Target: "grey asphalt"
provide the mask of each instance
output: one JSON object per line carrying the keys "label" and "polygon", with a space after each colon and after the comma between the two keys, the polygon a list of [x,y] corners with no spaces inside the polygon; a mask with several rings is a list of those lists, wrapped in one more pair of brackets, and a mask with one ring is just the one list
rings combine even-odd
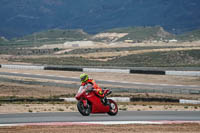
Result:
{"label": "grey asphalt", "polygon": [[[94,80],[98,83],[101,84],[114,85],[118,85],[126,87],[136,87],[134,86],[141,87],[149,87],[163,89],[171,89],[169,88],[178,89],[200,89],[200,86],[183,85],[179,86],[180,85],[164,85],[154,84],[138,83],[140,84],[136,83],[126,83],[122,82],[108,81],[98,80]],[[15,76],[23,77],[34,78],[47,79],[54,80],[67,81],[80,82],[80,79],[78,78],[76,78],[63,77],[55,76],[42,75],[26,74],[14,73],[4,72],[0,72],[0,75]]]}
{"label": "grey asphalt", "polygon": [[78,112],[65,112],[45,113],[31,113],[11,114],[0,114],[0,124],[6,124],[27,123],[31,123],[52,122],[82,122],[103,121],[167,121],[165,120],[174,121],[200,121],[200,112],[188,111],[121,111],[115,116],[110,116],[106,114],[92,114],[89,116],[83,116]]}

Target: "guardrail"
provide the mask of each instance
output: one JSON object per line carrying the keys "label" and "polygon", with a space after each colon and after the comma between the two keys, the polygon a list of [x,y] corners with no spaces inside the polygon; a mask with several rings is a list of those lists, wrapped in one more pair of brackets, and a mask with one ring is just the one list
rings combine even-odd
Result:
{"label": "guardrail", "polygon": [[166,75],[173,75],[186,76],[200,76],[200,71],[166,71]]}
{"label": "guardrail", "polygon": [[22,69],[35,70],[44,70],[44,66],[37,66],[23,65],[11,65],[1,64],[1,68],[14,69]]}
{"label": "guardrail", "polygon": [[192,100],[180,99],[179,102],[183,104],[200,104],[200,101],[198,100]]}
{"label": "guardrail", "polygon": [[[191,100],[181,99],[165,98],[142,98],[126,97],[109,97],[109,99],[112,99],[116,101],[117,102],[136,102],[140,101],[147,102],[170,102],[174,103],[189,104],[200,104],[200,101],[198,100]],[[75,102],[78,101],[74,98],[60,98],[67,102]]]}
{"label": "guardrail", "polygon": [[133,88],[110,88],[114,91],[112,92],[122,92],[137,93],[158,93],[173,94],[194,94],[198,95],[200,94],[200,90],[196,89],[173,89],[175,88],[170,89],[164,88],[166,89],[162,88],[164,89],[145,89],[139,88],[141,89]]}
{"label": "guardrail", "polygon": [[[136,102],[140,101],[147,102],[170,102],[174,103],[189,104],[200,104],[200,101],[198,100],[191,100],[181,99],[165,98],[146,98],[142,97],[144,98],[130,97],[108,97],[108,99],[111,99],[116,101],[117,102]],[[7,99],[0,99],[0,103],[4,103],[21,102],[77,102],[77,100],[73,97],[69,97],[71,98],[59,98],[53,99],[49,98],[45,99],[39,98],[23,98]]]}
{"label": "guardrail", "polygon": [[130,73],[141,74],[152,74],[161,75],[165,75],[165,71],[153,70],[136,70],[130,69]]}
{"label": "guardrail", "polygon": [[52,70],[65,71],[83,71],[83,68],[75,67],[59,67],[51,66],[48,66],[44,67],[44,70]]}
{"label": "guardrail", "polygon": [[128,69],[106,69],[92,68],[83,68],[83,72],[106,72],[119,73],[130,73],[130,70]]}
{"label": "guardrail", "polygon": [[14,65],[0,64],[0,68],[14,69],[18,69],[41,70],[47,70],[64,71],[71,71],[88,72],[104,72],[121,73],[138,74],[147,74],[164,75],[171,75],[188,76],[196,76],[200,77],[200,71],[180,71],[156,70],[147,70],[129,69],[119,69],[121,68],[116,69],[108,68],[109,69],[103,68],[87,68],[83,67],[61,66],[39,66],[21,65]]}

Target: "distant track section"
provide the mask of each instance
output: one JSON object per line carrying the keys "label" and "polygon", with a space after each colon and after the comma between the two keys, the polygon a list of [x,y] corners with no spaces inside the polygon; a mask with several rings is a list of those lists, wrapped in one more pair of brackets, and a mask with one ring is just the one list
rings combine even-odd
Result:
{"label": "distant track section", "polygon": [[[119,86],[121,87],[116,87],[115,91],[123,91],[139,93],[149,92],[150,93],[165,93],[184,94],[200,94],[200,86],[194,85],[179,85],[161,84],[148,83],[134,82],[115,81],[96,80],[97,83],[99,84],[110,85]],[[67,81],[71,81],[80,83],[80,79],[78,78],[61,76],[51,75],[45,75],[37,74],[25,73],[11,72],[13,73],[7,72],[0,72],[0,75],[14,76],[31,78],[46,79],[54,80]],[[154,89],[141,89],[144,88],[149,88],[149,87]],[[137,88],[139,89],[134,89]]]}

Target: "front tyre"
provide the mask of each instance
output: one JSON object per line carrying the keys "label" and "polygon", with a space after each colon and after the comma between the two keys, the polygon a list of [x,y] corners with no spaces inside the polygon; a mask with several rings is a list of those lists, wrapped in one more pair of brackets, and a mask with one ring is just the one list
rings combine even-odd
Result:
{"label": "front tyre", "polygon": [[91,111],[91,105],[89,104],[88,103],[86,107],[85,108],[83,101],[78,101],[77,106],[79,112],[84,116],[89,116]]}
{"label": "front tyre", "polygon": [[109,112],[106,112],[110,115],[113,116],[117,114],[118,112],[118,107],[115,101],[114,101],[110,99],[108,99],[110,108]]}

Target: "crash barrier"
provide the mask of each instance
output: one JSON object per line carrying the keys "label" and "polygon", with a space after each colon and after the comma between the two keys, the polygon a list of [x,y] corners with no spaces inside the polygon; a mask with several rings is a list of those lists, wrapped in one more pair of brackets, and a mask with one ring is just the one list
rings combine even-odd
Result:
{"label": "crash barrier", "polygon": [[165,98],[135,98],[134,97],[130,98],[130,101],[133,102],[139,101],[143,101],[146,102],[144,101],[149,102],[179,102],[179,99],[175,99]]}
{"label": "crash barrier", "polygon": [[[200,101],[196,100],[191,100],[179,99],[163,98],[146,98],[140,97],[142,98],[130,97],[132,98],[126,97],[108,97],[108,98],[113,100],[117,102],[136,102],[140,101],[147,102],[171,102],[175,103],[188,104],[200,104]],[[67,102],[75,102],[78,101],[74,98],[60,98],[63,100]]]}
{"label": "crash barrier", "polygon": [[198,100],[190,100],[180,99],[180,103],[185,104],[200,104],[200,101]]}
{"label": "crash barrier", "polygon": [[37,66],[23,65],[9,65],[3,64],[2,63],[1,68],[14,69],[23,69],[36,70],[44,70],[44,66]]}
{"label": "crash barrier", "polygon": [[46,66],[45,68],[44,66],[44,70],[52,70],[65,71],[83,71],[83,68],[73,67],[58,67],[50,66]]}
{"label": "crash barrier", "polygon": [[165,75],[165,71],[161,71],[157,70],[159,71],[153,70],[136,70],[130,69],[130,73],[141,74],[152,74],[161,75]]}
{"label": "crash barrier", "polygon": [[166,71],[166,75],[173,75],[186,76],[200,76],[200,71]]}
{"label": "crash barrier", "polygon": [[124,88],[110,88],[114,91],[112,92],[120,92],[135,93],[158,93],[173,94],[195,94],[199,95],[200,94],[200,90],[198,89],[182,89],[178,88],[180,89],[171,88],[155,89],[151,89],[135,88],[126,88],[122,87]]}
{"label": "crash barrier", "polygon": [[[138,98],[130,97],[132,98],[126,97],[108,97],[108,99],[111,99],[117,102],[139,102],[137,101],[142,102],[170,102],[174,103],[189,104],[200,104],[200,101],[198,100],[194,100],[178,99],[162,98]],[[76,102],[78,101],[74,98],[51,98],[47,99],[37,98],[13,98],[11,99],[0,99],[0,103],[4,103],[21,102]]]}
{"label": "crash barrier", "polygon": [[150,70],[140,70],[126,69],[106,69],[92,68],[83,68],[83,72],[105,72],[120,73],[128,73],[143,74],[152,74],[165,75],[165,71]]}
{"label": "crash barrier", "polygon": [[83,68],[83,72],[106,72],[119,73],[130,73],[130,70],[128,69],[105,69],[91,68]]}
{"label": "crash barrier", "polygon": [[200,77],[200,71],[177,71],[159,70],[138,70],[138,68],[136,69],[114,69],[96,68],[90,68],[67,66],[38,66],[20,65],[12,65],[0,64],[0,68],[17,69],[21,69],[44,70],[48,70],[65,71],[71,71],[88,72],[103,72],[122,73],[139,74],[147,74],[164,75],[172,75],[189,76],[196,76]]}

